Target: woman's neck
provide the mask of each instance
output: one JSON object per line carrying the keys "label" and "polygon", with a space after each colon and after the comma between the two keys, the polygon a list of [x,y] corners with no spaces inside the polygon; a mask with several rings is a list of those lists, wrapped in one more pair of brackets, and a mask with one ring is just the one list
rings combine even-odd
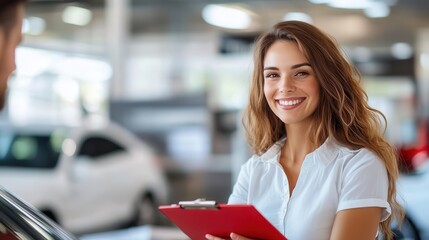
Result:
{"label": "woman's neck", "polygon": [[312,152],[320,146],[320,143],[315,139],[314,134],[310,132],[310,127],[307,125],[286,125],[287,138],[285,144],[282,149],[282,155],[286,158],[289,163],[302,163],[306,155]]}

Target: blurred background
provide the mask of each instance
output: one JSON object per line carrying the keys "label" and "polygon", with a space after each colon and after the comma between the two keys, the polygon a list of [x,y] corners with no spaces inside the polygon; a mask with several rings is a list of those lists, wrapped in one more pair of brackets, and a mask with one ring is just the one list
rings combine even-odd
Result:
{"label": "blurred background", "polygon": [[401,177],[399,185],[415,239],[429,239],[429,207],[429,176],[426,165],[429,151],[428,137],[429,103],[429,0],[239,0],[235,1],[195,0],[98,0],[76,1],[52,0],[29,0],[23,28],[24,40],[17,50],[17,70],[10,81],[8,106],[0,115],[0,184],[16,192],[72,232],[79,234],[95,233],[108,230],[146,224],[168,227],[172,224],[158,213],[156,206],[201,198],[226,202],[240,167],[251,156],[241,129],[241,112],[246,103],[252,68],[252,46],[256,37],[281,20],[298,20],[312,23],[336,39],[347,57],[362,73],[362,83],[368,94],[370,105],[384,113],[388,121],[386,136],[397,148],[400,155]]}

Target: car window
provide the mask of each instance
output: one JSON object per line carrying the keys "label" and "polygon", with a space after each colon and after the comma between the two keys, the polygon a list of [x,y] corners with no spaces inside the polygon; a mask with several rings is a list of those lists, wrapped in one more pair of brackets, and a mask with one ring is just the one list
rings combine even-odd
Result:
{"label": "car window", "polygon": [[78,156],[86,156],[92,158],[96,158],[110,154],[125,151],[125,148],[121,146],[121,145],[110,140],[102,137],[90,137],[83,141]]}
{"label": "car window", "polygon": [[52,135],[28,135],[2,134],[0,137],[0,141],[2,144],[2,148],[0,151],[0,166],[17,167],[40,168],[54,168],[57,164],[60,152],[61,139],[54,138]]}

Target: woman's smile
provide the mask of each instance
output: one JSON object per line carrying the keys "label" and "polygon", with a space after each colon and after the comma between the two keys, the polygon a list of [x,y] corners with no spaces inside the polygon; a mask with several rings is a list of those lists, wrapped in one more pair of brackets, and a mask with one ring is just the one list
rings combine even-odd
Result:
{"label": "woman's smile", "polygon": [[287,110],[291,110],[299,106],[306,98],[304,97],[300,98],[289,98],[277,99],[276,101],[280,108]]}

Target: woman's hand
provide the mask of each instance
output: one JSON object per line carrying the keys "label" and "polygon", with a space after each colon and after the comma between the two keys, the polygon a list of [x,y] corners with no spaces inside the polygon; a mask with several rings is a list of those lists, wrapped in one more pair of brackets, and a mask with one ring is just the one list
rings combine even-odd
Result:
{"label": "woman's hand", "polygon": [[[244,237],[235,233],[231,233],[230,236],[231,239],[234,240],[252,240],[252,239]],[[225,240],[225,239],[210,235],[211,234],[207,234],[205,235],[206,239],[211,240]]]}

